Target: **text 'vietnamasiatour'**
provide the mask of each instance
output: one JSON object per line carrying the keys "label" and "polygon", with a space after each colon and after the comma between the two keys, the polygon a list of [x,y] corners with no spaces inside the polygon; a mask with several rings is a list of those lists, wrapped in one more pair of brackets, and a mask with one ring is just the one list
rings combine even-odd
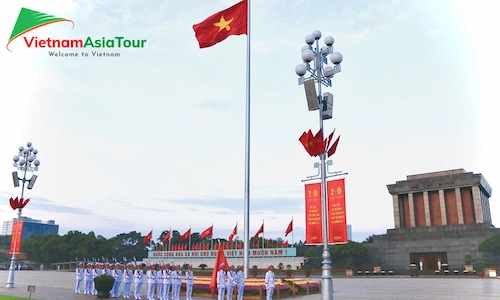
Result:
{"label": "text 'vietnamasiatour'", "polygon": [[39,39],[35,36],[30,38],[23,37],[27,47],[30,48],[95,48],[144,48],[145,44],[148,41],[145,39],[126,39],[120,36],[109,39],[103,37],[100,39],[92,39],[91,37],[87,37],[85,40],[81,39],[53,39],[49,38],[43,39]]}

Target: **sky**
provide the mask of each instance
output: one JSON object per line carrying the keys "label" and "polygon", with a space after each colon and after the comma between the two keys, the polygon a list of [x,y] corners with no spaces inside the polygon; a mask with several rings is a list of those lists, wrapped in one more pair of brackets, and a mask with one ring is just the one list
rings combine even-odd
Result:
{"label": "sky", "polygon": [[[213,224],[215,238],[227,238],[237,223],[239,239],[243,239],[245,184],[245,135],[247,64],[247,36],[231,36],[217,45],[200,50],[192,26],[237,2],[233,0],[139,1],[18,0],[0,3],[0,40],[7,44],[21,7],[72,20],[42,27],[23,35],[28,37],[69,39],[108,38],[146,39],[144,49],[55,49],[64,53],[87,53],[89,57],[50,57],[48,48],[28,48],[21,37],[0,50],[1,81],[0,118],[0,222],[17,217],[8,204],[9,197],[20,196],[21,188],[12,186],[13,160],[19,147],[30,141],[39,152],[40,165],[34,189],[24,191],[30,202],[23,210],[23,216],[59,224],[59,235],[74,230],[110,237],[136,230],[144,235],[153,230],[154,240],[165,230],[201,232]],[[393,1],[313,1],[251,0],[250,67],[250,128],[249,233],[252,237],[264,222],[264,238],[282,238],[291,219],[295,226],[289,242],[305,241],[304,179],[319,172],[313,165],[320,160],[308,155],[298,140],[303,131],[320,129],[318,113],[308,111],[303,86],[298,85],[294,67],[302,62],[300,53],[306,36],[319,29],[322,33],[321,44],[325,36],[334,36],[334,50],[343,53],[342,70],[323,91],[334,94],[334,116],[324,122],[324,132],[342,136],[329,170],[345,172],[347,223],[352,225],[353,240],[360,242],[372,234],[383,234],[394,226],[392,199],[386,186],[405,179],[407,175],[456,169],[482,174],[494,190],[490,201],[493,225],[500,223],[500,208],[495,191],[500,185],[498,149],[500,121],[497,115],[500,90],[496,75],[500,65],[498,35],[499,21],[496,1],[429,1],[425,0]],[[94,57],[91,51],[120,53],[120,57]]]}

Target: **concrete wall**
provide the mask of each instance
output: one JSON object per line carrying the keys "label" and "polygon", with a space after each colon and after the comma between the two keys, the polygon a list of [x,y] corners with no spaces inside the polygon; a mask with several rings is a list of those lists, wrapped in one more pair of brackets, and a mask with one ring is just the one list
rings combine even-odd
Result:
{"label": "concrete wall", "polygon": [[386,270],[409,270],[410,263],[418,263],[418,261],[410,262],[410,253],[446,252],[447,254],[449,269],[457,269],[462,270],[464,266],[464,258],[466,254],[470,254],[474,259],[481,257],[481,254],[477,251],[479,244],[487,238],[496,234],[500,234],[500,228],[491,228],[489,224],[466,224],[462,225],[413,228],[403,229],[401,228],[388,230],[386,235],[378,235],[373,237],[373,243],[367,243],[363,244],[369,249],[372,262],[376,256],[382,257],[382,268]]}

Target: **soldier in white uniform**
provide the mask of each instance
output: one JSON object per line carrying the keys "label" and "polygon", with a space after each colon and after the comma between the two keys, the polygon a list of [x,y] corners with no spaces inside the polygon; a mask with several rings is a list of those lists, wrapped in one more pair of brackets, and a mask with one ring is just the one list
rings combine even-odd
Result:
{"label": "soldier in white uniform", "polygon": [[150,264],[148,267],[148,271],[146,272],[147,284],[147,299],[150,300],[154,299],[154,289],[156,282],[156,272],[154,264]]}
{"label": "soldier in white uniform", "polygon": [[217,273],[217,280],[218,296],[218,300],[224,300],[224,295],[226,288],[226,280],[225,265],[226,264],[222,263],[219,268],[219,270]]}
{"label": "soldier in white uniform", "polygon": [[175,268],[172,273],[172,296],[173,300],[179,300],[180,295],[180,291],[182,282],[182,272],[178,263],[175,267]]}
{"label": "soldier in white uniform", "polygon": [[238,292],[237,296],[237,300],[243,300],[244,288],[245,284],[244,271],[244,267],[245,266],[241,265],[237,268],[239,269],[236,275],[237,285]]}
{"label": "soldier in white uniform", "polygon": [[234,289],[237,283],[236,278],[236,274],[234,271],[234,265],[230,265],[228,270],[227,273],[226,292],[226,298],[227,300],[231,300],[233,295]]}
{"label": "soldier in white uniform", "polygon": [[156,279],[156,291],[155,295],[161,300],[163,299],[163,278],[164,274],[163,271],[165,267],[161,262],[158,266]]}
{"label": "soldier in white uniform", "polygon": [[142,299],[141,296],[141,289],[143,282],[143,275],[142,264],[137,264],[136,269],[134,272],[134,280],[135,286],[134,295],[135,299]]}
{"label": "soldier in white uniform", "polygon": [[115,279],[115,280],[112,291],[112,297],[117,297],[119,296],[119,292],[120,286],[122,281],[123,273],[121,269],[121,264],[117,262],[116,264],[115,262],[115,267],[113,271],[112,270],[112,275]]}
{"label": "soldier in white uniform", "polygon": [[188,265],[188,269],[185,273],[186,283],[186,300],[192,300],[192,293],[194,282],[194,275],[192,269],[192,264]]}
{"label": "soldier in white uniform", "polygon": [[[169,300],[169,294],[172,282],[171,280],[172,272],[169,262],[165,265],[165,269],[163,271],[164,275],[163,276],[163,297],[162,295],[163,300]],[[173,296],[170,298],[173,299]]]}
{"label": "soldier in white uniform", "polygon": [[273,293],[275,288],[275,284],[274,279],[275,281],[274,267],[271,265],[268,266],[268,272],[267,270],[265,278],[266,294],[266,300],[271,300],[273,296]]}
{"label": "soldier in white uniform", "polygon": [[92,286],[93,281],[93,277],[94,273],[93,270],[94,266],[91,262],[87,263],[86,267],[84,271],[84,294],[92,294],[93,290],[92,291],[93,284]]}
{"label": "soldier in white uniform", "polygon": [[112,272],[111,265],[109,262],[106,262],[104,265],[103,273],[101,273],[107,275],[112,276]]}
{"label": "soldier in white uniform", "polygon": [[[93,278],[95,278],[102,275],[103,273],[103,264],[101,263],[97,263],[96,262],[95,267],[93,270]],[[95,288],[95,283],[96,282],[92,281],[92,293],[93,295],[97,295],[97,291]]]}
{"label": "soldier in white uniform", "polygon": [[133,273],[131,269],[132,268],[132,264],[127,262],[126,267],[123,273],[123,280],[124,284],[123,293],[123,298],[130,298],[130,289],[133,278]]}
{"label": "soldier in white uniform", "polygon": [[81,284],[83,280],[84,276],[83,263],[79,262],[76,269],[76,278],[75,293],[77,294],[81,293]]}

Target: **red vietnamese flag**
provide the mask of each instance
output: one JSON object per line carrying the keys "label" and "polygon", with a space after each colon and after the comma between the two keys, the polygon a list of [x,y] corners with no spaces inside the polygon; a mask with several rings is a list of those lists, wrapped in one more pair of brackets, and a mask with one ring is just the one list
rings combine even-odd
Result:
{"label": "red vietnamese flag", "polygon": [[21,209],[25,207],[28,203],[30,201],[29,197],[28,199],[24,199],[22,198],[18,199],[18,197],[14,198],[16,199],[10,198],[10,205],[14,211],[16,209]]}
{"label": "red vietnamese flag", "polygon": [[306,133],[307,132],[303,132],[303,133],[299,139],[299,140],[304,147],[310,156],[313,156],[310,145],[309,146],[309,141],[312,140],[313,136],[311,130],[310,130]]}
{"label": "red vietnamese flag", "polygon": [[315,136],[314,135],[313,144],[313,150],[314,148],[313,156],[317,156],[324,152],[324,151],[323,131],[321,127]]}
{"label": "red vietnamese flag", "polygon": [[327,157],[329,157],[335,153],[339,142],[340,136],[339,136],[333,144],[331,148],[328,150]]}
{"label": "red vietnamese flag", "polygon": [[233,241],[234,236],[237,234],[237,223],[235,227],[229,236],[228,240],[231,241]]}
{"label": "red vietnamese flag", "polygon": [[191,228],[187,230],[189,231],[187,231],[182,235],[179,237],[179,241],[183,241],[189,239],[189,238],[191,234],[191,229]]}
{"label": "red vietnamese flag", "polygon": [[153,233],[151,229],[150,233],[149,233],[143,238],[143,242],[145,245],[149,243],[152,239],[152,238]]}
{"label": "red vietnamese flag", "polygon": [[236,35],[247,34],[247,9],[248,5],[247,0],[244,0],[226,9],[212,15],[200,23],[193,25],[193,30],[195,31],[195,35],[199,43],[200,48],[204,48],[212,46],[224,40],[231,35]]}
{"label": "red vietnamese flag", "polygon": [[320,128],[318,132],[314,136],[311,131],[310,129],[307,133],[305,132],[303,133],[299,139],[299,140],[302,144],[310,156],[316,156],[320,155],[324,150],[325,152],[325,141],[323,141],[323,132],[321,128]]}
{"label": "red vietnamese flag", "polygon": [[325,144],[324,152],[325,151],[327,151],[330,146],[330,144],[333,138],[334,132],[335,134],[335,128],[333,131],[328,137],[325,141],[324,145]]}
{"label": "red vietnamese flag", "polygon": [[288,226],[285,232],[285,237],[291,232],[293,231],[293,219]]}
{"label": "red vietnamese flag", "polygon": [[224,247],[223,247],[219,245],[216,259],[212,274],[212,275],[209,287],[212,294],[212,296],[215,292],[216,287],[217,289],[217,273],[223,263],[225,267],[229,266],[223,250]]}
{"label": "red vietnamese flag", "polygon": [[163,239],[162,240],[163,245],[165,243],[170,239],[171,233],[169,230],[165,235]]}
{"label": "red vietnamese flag", "polygon": [[257,232],[254,237],[254,239],[257,239],[259,235],[259,234],[264,232],[264,224],[262,224],[260,228]]}
{"label": "red vietnamese flag", "polygon": [[201,233],[200,238],[203,239],[208,237],[212,237],[213,231],[213,225],[212,225]]}

